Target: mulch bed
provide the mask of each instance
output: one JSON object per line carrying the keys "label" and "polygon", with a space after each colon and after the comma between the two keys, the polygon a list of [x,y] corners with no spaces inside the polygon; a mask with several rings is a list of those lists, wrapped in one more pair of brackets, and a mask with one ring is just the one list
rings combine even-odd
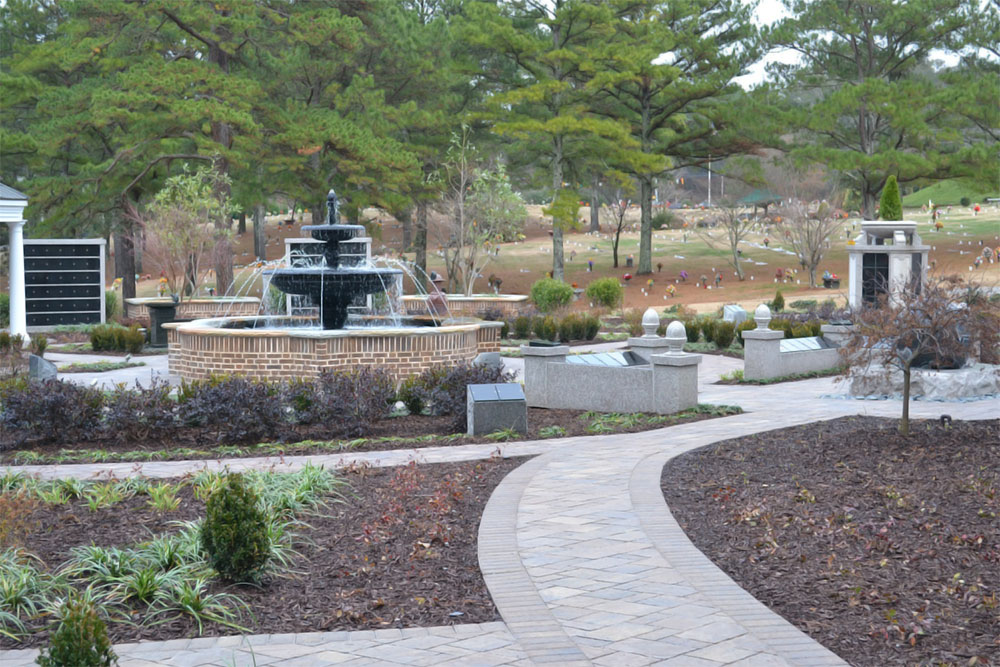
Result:
{"label": "mulch bed", "polygon": [[662,488],[671,510],[694,544],[751,594],[853,665],[1000,665],[1000,420],[943,424],[938,421],[913,421],[909,438],[898,435],[896,419],[847,417],[724,442],[679,456],[663,469]]}
{"label": "mulch bed", "polygon": [[[227,452],[225,457],[277,455],[284,456],[331,453],[339,451],[352,452],[391,450],[497,442],[481,436],[463,436],[448,440],[406,441],[370,441],[379,438],[411,438],[429,435],[448,436],[458,431],[454,416],[405,415],[377,421],[366,435],[367,442],[351,442],[342,449],[322,448],[294,444],[306,440],[329,440],[332,434],[324,426],[307,426],[289,427],[289,433],[282,438],[284,446],[267,452],[250,450],[241,454]],[[111,452],[160,451],[165,453],[155,460],[219,459],[219,454],[206,451],[200,455],[187,451],[174,454],[168,451],[179,448],[208,450],[219,443],[206,436],[204,431],[192,428],[181,431],[179,436],[169,441],[152,439],[121,443],[110,440],[69,443],[27,445],[0,453],[0,464],[12,462],[12,455],[27,450],[53,456],[59,455],[61,449],[88,450],[99,449]],[[559,426],[566,430],[565,436],[595,435],[587,430],[591,420],[581,418],[585,411],[532,408],[528,408],[528,440],[543,438],[541,431],[548,427]],[[692,414],[669,422],[653,424],[643,422],[616,427],[615,433],[637,432],[711,418],[709,414]],[[69,459],[60,459],[61,463],[90,460],[81,451]]]}
{"label": "mulch bed", "polygon": [[[474,463],[440,464],[386,468],[361,467],[342,472],[353,492],[318,516],[301,516],[308,524],[298,548],[303,558],[295,564],[300,573],[273,578],[260,587],[213,584],[212,592],[236,592],[250,607],[253,616],[240,619],[254,633],[280,633],[434,626],[500,620],[478,567],[477,534],[482,511],[495,486],[525,459],[494,459]],[[183,487],[179,509],[162,514],[150,508],[145,497],[137,497],[92,513],[81,500],[61,507],[43,506],[32,517],[39,527],[24,540],[28,548],[52,568],[66,560],[70,548],[77,545],[122,546],[149,539],[151,534],[171,530],[170,521],[196,519],[204,514],[204,504],[193,497],[190,487]],[[197,637],[197,625],[187,617],[151,627],[113,623],[108,626],[112,642]],[[27,648],[46,644],[48,631],[41,625],[21,643],[0,637],[0,649]],[[203,632],[207,636],[236,634],[232,628],[209,622]]]}

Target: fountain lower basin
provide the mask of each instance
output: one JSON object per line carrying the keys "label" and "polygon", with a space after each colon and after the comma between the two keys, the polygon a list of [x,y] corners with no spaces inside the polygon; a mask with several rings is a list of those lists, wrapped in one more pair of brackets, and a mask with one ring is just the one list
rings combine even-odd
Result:
{"label": "fountain lower basin", "polygon": [[421,318],[403,318],[410,326],[391,326],[375,318],[365,318],[363,326],[332,330],[301,326],[302,320],[289,317],[228,317],[167,324],[170,373],[186,380],[204,379],[214,374],[231,374],[270,380],[315,377],[324,371],[363,366],[372,366],[384,369],[398,381],[437,365],[470,362],[480,353],[499,351],[501,322],[488,322],[471,318],[458,318],[447,320],[438,326]]}

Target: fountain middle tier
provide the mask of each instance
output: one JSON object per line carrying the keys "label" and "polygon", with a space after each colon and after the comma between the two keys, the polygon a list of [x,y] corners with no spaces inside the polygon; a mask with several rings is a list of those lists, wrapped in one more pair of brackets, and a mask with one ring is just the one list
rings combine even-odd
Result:
{"label": "fountain middle tier", "polygon": [[275,269],[265,273],[271,275],[271,284],[283,292],[298,295],[309,295],[320,307],[322,328],[329,330],[342,328],[347,320],[348,308],[357,296],[382,292],[402,274],[401,270],[350,267],[340,268],[307,267]]}

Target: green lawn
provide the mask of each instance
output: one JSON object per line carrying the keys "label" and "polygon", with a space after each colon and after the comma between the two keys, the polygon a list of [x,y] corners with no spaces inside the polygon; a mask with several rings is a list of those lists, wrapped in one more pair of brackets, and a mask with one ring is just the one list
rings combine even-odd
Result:
{"label": "green lawn", "polygon": [[1000,192],[995,191],[990,192],[956,179],[941,181],[912,193],[903,198],[903,205],[907,207],[918,207],[926,205],[928,200],[932,200],[935,204],[959,206],[963,197],[968,197],[971,203],[981,202],[987,197],[1000,197]]}

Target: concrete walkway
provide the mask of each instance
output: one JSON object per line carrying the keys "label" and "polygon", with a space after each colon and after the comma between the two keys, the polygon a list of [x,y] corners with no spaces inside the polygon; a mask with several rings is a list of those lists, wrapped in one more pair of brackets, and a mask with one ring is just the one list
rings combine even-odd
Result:
{"label": "concrete walkway", "polygon": [[[737,404],[748,413],[635,434],[324,456],[202,462],[32,467],[41,477],[128,475],[172,476],[203,467],[268,467],[291,470],[309,461],[335,466],[361,460],[377,465],[480,459],[499,451],[504,457],[541,454],[509,474],[494,492],[484,512],[479,533],[479,565],[504,622],[437,628],[188,639],[115,646],[123,665],[330,665],[334,664],[475,665],[681,665],[711,667],[723,665],[840,665],[845,663],[744,592],[692,545],[670,514],[659,488],[663,464],[676,455],[720,440],[850,414],[899,416],[899,401],[859,401],[824,398],[836,388],[831,378],[757,387],[713,385],[719,374],[740,367],[741,361],[707,356],[700,370],[702,402]],[[914,418],[951,414],[954,419],[995,419],[1000,412],[1000,399],[963,403],[911,403]],[[37,651],[8,651],[0,654],[0,667],[32,664]]]}

